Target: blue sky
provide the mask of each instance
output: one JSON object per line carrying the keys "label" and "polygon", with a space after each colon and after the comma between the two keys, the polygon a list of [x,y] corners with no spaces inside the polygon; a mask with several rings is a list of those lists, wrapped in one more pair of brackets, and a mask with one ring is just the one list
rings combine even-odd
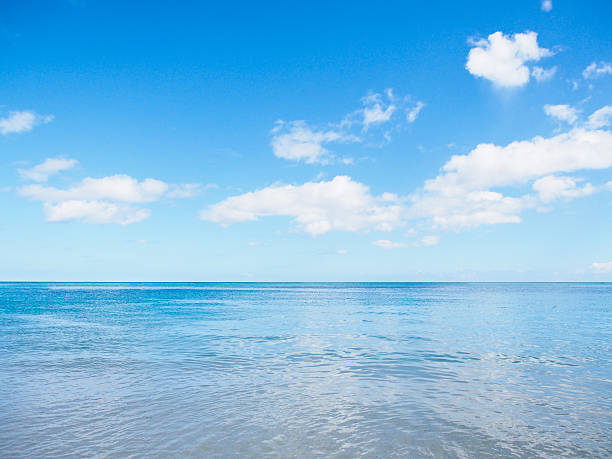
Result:
{"label": "blue sky", "polygon": [[0,94],[0,245],[0,280],[292,281],[343,280],[415,281],[428,280],[612,280],[612,63],[611,2],[531,1],[504,2],[421,2],[273,3],[129,2],[85,0],[9,1],[0,4],[1,75]]}

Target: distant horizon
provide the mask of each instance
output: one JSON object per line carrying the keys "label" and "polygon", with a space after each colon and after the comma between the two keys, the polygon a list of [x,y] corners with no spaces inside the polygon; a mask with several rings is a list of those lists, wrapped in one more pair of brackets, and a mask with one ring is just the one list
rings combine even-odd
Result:
{"label": "distant horizon", "polygon": [[611,284],[612,281],[587,281],[557,280],[553,281],[549,280],[537,281],[499,281],[491,280],[485,281],[473,280],[469,281],[463,280],[448,280],[438,281],[434,280],[424,281],[338,281],[236,281],[144,281],[140,280],[136,281],[83,281],[68,281],[64,280],[60,281],[40,280],[0,280],[0,283],[54,283],[89,284],[93,283],[108,284],[127,284],[134,283],[157,284],[352,284],[420,284],[467,283],[486,283],[497,284],[501,283],[512,284],[551,284],[555,283],[596,284]]}

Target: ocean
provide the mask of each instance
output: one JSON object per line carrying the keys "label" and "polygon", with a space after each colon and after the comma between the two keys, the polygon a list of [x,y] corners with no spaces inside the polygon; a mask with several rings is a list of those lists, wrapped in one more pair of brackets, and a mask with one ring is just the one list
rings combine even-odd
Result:
{"label": "ocean", "polygon": [[0,283],[0,456],[5,457],[354,457],[612,457],[612,283]]}

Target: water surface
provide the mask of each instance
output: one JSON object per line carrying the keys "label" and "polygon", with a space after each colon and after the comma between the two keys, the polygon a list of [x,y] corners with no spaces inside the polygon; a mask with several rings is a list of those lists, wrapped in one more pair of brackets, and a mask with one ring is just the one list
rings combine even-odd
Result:
{"label": "water surface", "polygon": [[318,284],[0,283],[0,457],[80,456],[119,457],[237,457],[612,457],[611,324],[612,284],[362,284]]}

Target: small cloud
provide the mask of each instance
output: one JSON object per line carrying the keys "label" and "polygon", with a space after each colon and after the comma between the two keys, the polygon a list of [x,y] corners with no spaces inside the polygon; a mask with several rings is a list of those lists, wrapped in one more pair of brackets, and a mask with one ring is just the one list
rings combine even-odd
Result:
{"label": "small cloud", "polygon": [[601,76],[612,74],[612,63],[600,61],[599,63],[593,62],[583,70],[583,77],[586,79],[592,79],[597,78]]}
{"label": "small cloud", "polygon": [[427,235],[429,236],[425,236],[422,238],[420,240],[416,245],[419,246],[434,246],[438,244],[440,240],[438,236],[434,235]]}
{"label": "small cloud", "polygon": [[79,162],[73,159],[57,158],[48,158],[43,162],[29,169],[16,169],[22,178],[38,182],[46,182],[50,176],[54,175],[62,171],[67,170],[75,166]]}
{"label": "small cloud", "polygon": [[[390,141],[393,130],[401,128],[407,122],[412,123],[426,104],[418,102],[410,109],[406,109],[411,97],[397,97],[390,88],[380,93],[371,93],[361,98],[362,107],[352,111],[345,115],[339,123],[328,123],[324,125],[314,126],[303,120],[288,121],[278,120],[272,130],[271,146],[275,157],[295,161],[303,161],[308,164],[329,164],[337,162],[348,164],[353,164],[353,158],[336,158],[331,150],[334,145],[366,142],[371,145],[381,145],[381,137],[386,142]],[[406,121],[400,119],[402,113],[406,113]]]}
{"label": "small cloud", "polygon": [[210,184],[204,185],[197,183],[193,183],[189,184],[185,184],[171,185],[170,190],[166,196],[170,198],[190,198],[198,195],[204,192],[209,189],[218,188],[218,185],[214,184]]}
{"label": "small cloud", "polygon": [[536,80],[538,82],[542,82],[550,80],[555,74],[557,70],[556,66],[546,69],[538,66],[534,66],[532,70],[532,75]]}
{"label": "small cloud", "polygon": [[384,249],[389,250],[389,249],[402,248],[408,247],[408,244],[400,242],[395,242],[388,240],[378,240],[373,242],[373,244]]}
{"label": "small cloud", "polygon": [[598,129],[606,127],[610,125],[610,121],[612,117],[612,106],[604,106],[596,111],[590,115],[586,124],[591,129]]}
{"label": "small cloud", "polygon": [[549,12],[551,11],[553,7],[552,0],[542,0],[541,5],[541,10],[545,12]]}
{"label": "small cloud", "polygon": [[262,242],[260,241],[251,241],[247,244],[251,247],[261,246],[262,244]]}
{"label": "small cloud", "polygon": [[296,161],[304,160],[307,164],[320,163],[324,164],[328,163],[329,152],[325,145],[331,143],[343,143],[358,142],[359,140],[356,136],[348,134],[340,130],[332,129],[317,130],[308,126],[305,121],[300,120],[298,121],[288,122],[278,121],[272,132],[274,135],[271,142],[274,155],[280,158]]}
{"label": "small cloud", "polygon": [[388,122],[395,111],[397,107],[392,103],[386,103],[381,100],[379,93],[365,98],[364,97],[363,122],[363,128],[366,132],[369,129],[370,125]]}
{"label": "small cloud", "polygon": [[499,87],[519,87],[525,85],[529,80],[532,73],[526,63],[532,61],[538,61],[543,58],[551,56],[555,53],[547,49],[539,47],[537,40],[537,33],[529,31],[524,33],[518,33],[511,36],[507,36],[498,31],[481,40],[469,40],[473,48],[469,51],[466,68],[472,75],[484,78],[492,82]]}
{"label": "small cloud", "polygon": [[348,250],[344,249],[339,249],[335,252],[339,255],[344,255],[348,254]]}
{"label": "small cloud", "polygon": [[565,104],[555,105],[548,105],[548,104],[544,106],[544,110],[547,115],[552,117],[560,121],[564,121],[572,125],[578,118],[578,111],[574,108],[569,105]]}
{"label": "small cloud", "polygon": [[12,111],[5,117],[0,119],[0,134],[5,135],[16,133],[21,133],[31,131],[33,127],[39,124],[45,124],[50,122],[54,119],[53,115],[40,115],[28,110],[22,111]]}
{"label": "small cloud", "polygon": [[605,273],[612,272],[612,261],[608,261],[610,262],[596,262],[592,263],[591,268],[594,272],[599,273]]}
{"label": "small cloud", "polygon": [[413,123],[417,118],[422,109],[426,106],[425,105],[422,101],[418,101],[415,106],[407,111],[407,119],[408,123]]}

